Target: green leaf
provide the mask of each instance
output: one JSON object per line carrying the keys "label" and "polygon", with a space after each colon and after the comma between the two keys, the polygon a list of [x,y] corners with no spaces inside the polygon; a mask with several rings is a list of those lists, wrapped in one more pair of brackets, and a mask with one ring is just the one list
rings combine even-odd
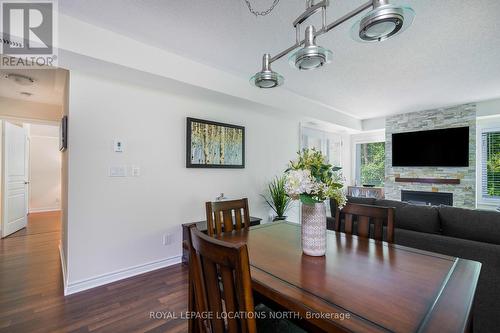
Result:
{"label": "green leaf", "polygon": [[315,200],[312,196],[305,194],[300,194],[300,199],[303,204],[309,205],[313,205],[320,202],[321,201]]}

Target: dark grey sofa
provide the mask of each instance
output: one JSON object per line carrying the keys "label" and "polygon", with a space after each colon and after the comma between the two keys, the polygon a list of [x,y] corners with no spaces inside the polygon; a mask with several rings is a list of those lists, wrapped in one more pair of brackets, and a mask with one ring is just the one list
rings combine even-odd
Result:
{"label": "dark grey sofa", "polygon": [[[403,202],[388,200],[380,200],[369,198],[357,198],[349,197],[348,202],[395,208],[395,243],[401,245],[477,261],[482,263],[482,267],[476,294],[473,316],[473,332],[480,333],[500,332],[500,213],[488,211],[463,209],[445,206],[436,207],[411,205]],[[328,219],[328,228],[333,228],[334,222],[332,218]]]}

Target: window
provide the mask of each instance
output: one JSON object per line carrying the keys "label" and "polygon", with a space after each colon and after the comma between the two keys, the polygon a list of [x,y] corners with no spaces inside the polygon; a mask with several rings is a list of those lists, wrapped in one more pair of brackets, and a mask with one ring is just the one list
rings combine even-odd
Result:
{"label": "window", "polygon": [[311,149],[313,148],[322,152],[327,158],[329,163],[335,166],[342,166],[342,140],[340,135],[335,133],[327,132],[316,129],[305,127],[301,127],[301,149]]}
{"label": "window", "polygon": [[357,185],[372,185],[383,188],[385,176],[385,142],[375,142],[373,143],[364,143],[356,145],[356,156],[357,154],[356,162],[357,174],[356,181]]}
{"label": "window", "polygon": [[482,195],[484,199],[500,199],[500,129],[495,131],[485,131],[482,133],[481,144],[481,167]]}

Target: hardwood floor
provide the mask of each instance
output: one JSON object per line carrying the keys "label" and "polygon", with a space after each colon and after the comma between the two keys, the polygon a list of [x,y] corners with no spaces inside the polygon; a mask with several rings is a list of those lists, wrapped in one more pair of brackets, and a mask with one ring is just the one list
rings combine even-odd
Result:
{"label": "hardwood floor", "polygon": [[180,316],[180,312],[187,311],[187,267],[180,264],[124,280],[70,296],[64,297],[59,253],[60,229],[60,213],[36,213],[30,214],[28,227],[0,241],[0,332],[148,332],[187,332],[187,321],[180,318],[150,319],[150,312],[164,312],[171,311]]}

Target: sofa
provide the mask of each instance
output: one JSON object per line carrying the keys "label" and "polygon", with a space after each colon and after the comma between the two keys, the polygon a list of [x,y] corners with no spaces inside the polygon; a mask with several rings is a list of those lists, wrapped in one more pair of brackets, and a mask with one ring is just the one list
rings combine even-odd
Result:
{"label": "sofa", "polygon": [[[418,206],[398,201],[369,198],[362,198],[348,197],[348,202],[361,204],[395,208],[395,243],[401,245],[476,261],[482,263],[481,271],[477,289],[473,312],[473,333],[483,333],[500,332],[500,212],[465,209],[446,206]],[[334,226],[334,218],[328,218],[327,227],[332,230]],[[332,216],[335,216],[335,205],[331,203]]]}

